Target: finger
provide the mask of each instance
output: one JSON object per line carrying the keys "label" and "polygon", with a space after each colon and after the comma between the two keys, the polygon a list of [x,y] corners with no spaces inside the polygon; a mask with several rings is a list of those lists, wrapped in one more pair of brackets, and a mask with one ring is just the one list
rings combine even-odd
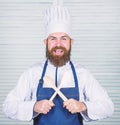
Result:
{"label": "finger", "polygon": [[67,107],[69,104],[70,103],[68,99],[67,101],[63,102],[63,107]]}
{"label": "finger", "polygon": [[51,109],[52,107],[49,105],[45,105],[43,104],[39,110],[39,113],[47,114]]}
{"label": "finger", "polygon": [[44,113],[45,114],[51,110],[51,109],[54,105],[54,103],[48,100],[44,100],[36,102],[36,103],[34,107],[34,111],[40,113]]}
{"label": "finger", "polygon": [[73,102],[73,99],[68,99],[70,100],[64,101],[63,106],[65,107],[69,105],[69,104]]}
{"label": "finger", "polygon": [[51,107],[47,108],[43,108],[45,109],[41,112],[44,114],[47,114],[51,109]]}
{"label": "finger", "polygon": [[72,104],[70,102],[66,107],[66,108],[68,111],[72,111],[73,107],[74,108]]}
{"label": "finger", "polygon": [[56,105],[51,101],[48,101],[48,104],[52,107]]}
{"label": "finger", "polygon": [[47,101],[42,104],[41,108],[44,110],[50,110],[54,105],[54,103],[50,101],[47,100]]}

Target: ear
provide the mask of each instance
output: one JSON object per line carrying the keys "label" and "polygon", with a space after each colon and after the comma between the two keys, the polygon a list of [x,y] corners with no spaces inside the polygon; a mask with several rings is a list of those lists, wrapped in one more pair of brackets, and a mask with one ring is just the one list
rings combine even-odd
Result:
{"label": "ear", "polygon": [[73,41],[75,40],[71,39],[71,45],[75,42]]}
{"label": "ear", "polygon": [[44,43],[46,46],[47,42],[47,39],[44,39]]}

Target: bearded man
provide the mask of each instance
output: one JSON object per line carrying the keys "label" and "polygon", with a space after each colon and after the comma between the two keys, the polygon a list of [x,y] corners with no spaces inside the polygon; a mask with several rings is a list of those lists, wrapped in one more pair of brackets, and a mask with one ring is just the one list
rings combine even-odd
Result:
{"label": "bearded man", "polygon": [[[36,125],[83,125],[83,119],[87,121],[97,120],[108,117],[112,115],[114,109],[113,104],[106,91],[102,88],[98,82],[92,75],[89,71],[80,65],[79,63],[77,64],[71,61],[70,56],[71,52],[71,48],[73,44],[73,41],[70,30],[69,14],[67,9],[63,7],[59,6],[54,6],[46,10],[46,37],[44,41],[46,48],[46,61],[40,64],[35,65],[23,73],[20,78],[17,85],[8,95],[5,101],[3,106],[4,112],[7,117],[24,121],[29,121],[33,119],[34,120],[33,124]],[[48,85],[44,80],[45,76],[49,77],[47,82],[51,82]]]}

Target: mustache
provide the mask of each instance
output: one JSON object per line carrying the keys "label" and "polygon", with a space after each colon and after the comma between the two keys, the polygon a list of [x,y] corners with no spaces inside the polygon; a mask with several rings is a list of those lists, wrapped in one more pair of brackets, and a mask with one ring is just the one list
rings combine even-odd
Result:
{"label": "mustache", "polygon": [[52,47],[51,52],[52,52],[58,49],[60,49],[64,51],[66,51],[66,48],[59,46],[61,47],[57,47],[57,46],[53,48]]}

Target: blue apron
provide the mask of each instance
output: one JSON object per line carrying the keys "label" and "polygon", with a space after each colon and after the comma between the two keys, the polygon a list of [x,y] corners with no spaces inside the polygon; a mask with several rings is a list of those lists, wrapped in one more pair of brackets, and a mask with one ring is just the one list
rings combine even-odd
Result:
{"label": "blue apron", "polygon": [[[68,110],[63,107],[63,101],[59,96],[58,94],[54,99],[53,101],[55,105],[47,114],[42,114],[38,115],[35,119],[34,117],[34,125],[83,125],[82,115],[81,117],[80,113],[71,114]],[[55,91],[51,88],[43,88],[43,78],[45,74],[47,67],[47,65],[48,61],[46,61],[44,65],[44,66],[41,78],[38,85],[37,92],[36,97],[37,95],[37,101],[44,100],[42,99],[47,99],[49,100],[54,93]],[[79,100],[79,93],[78,82],[76,72],[74,67],[71,61],[70,62],[71,68],[72,70],[75,83],[75,87],[65,88],[61,88],[60,90],[69,100],[69,98],[73,98],[77,100]]]}

